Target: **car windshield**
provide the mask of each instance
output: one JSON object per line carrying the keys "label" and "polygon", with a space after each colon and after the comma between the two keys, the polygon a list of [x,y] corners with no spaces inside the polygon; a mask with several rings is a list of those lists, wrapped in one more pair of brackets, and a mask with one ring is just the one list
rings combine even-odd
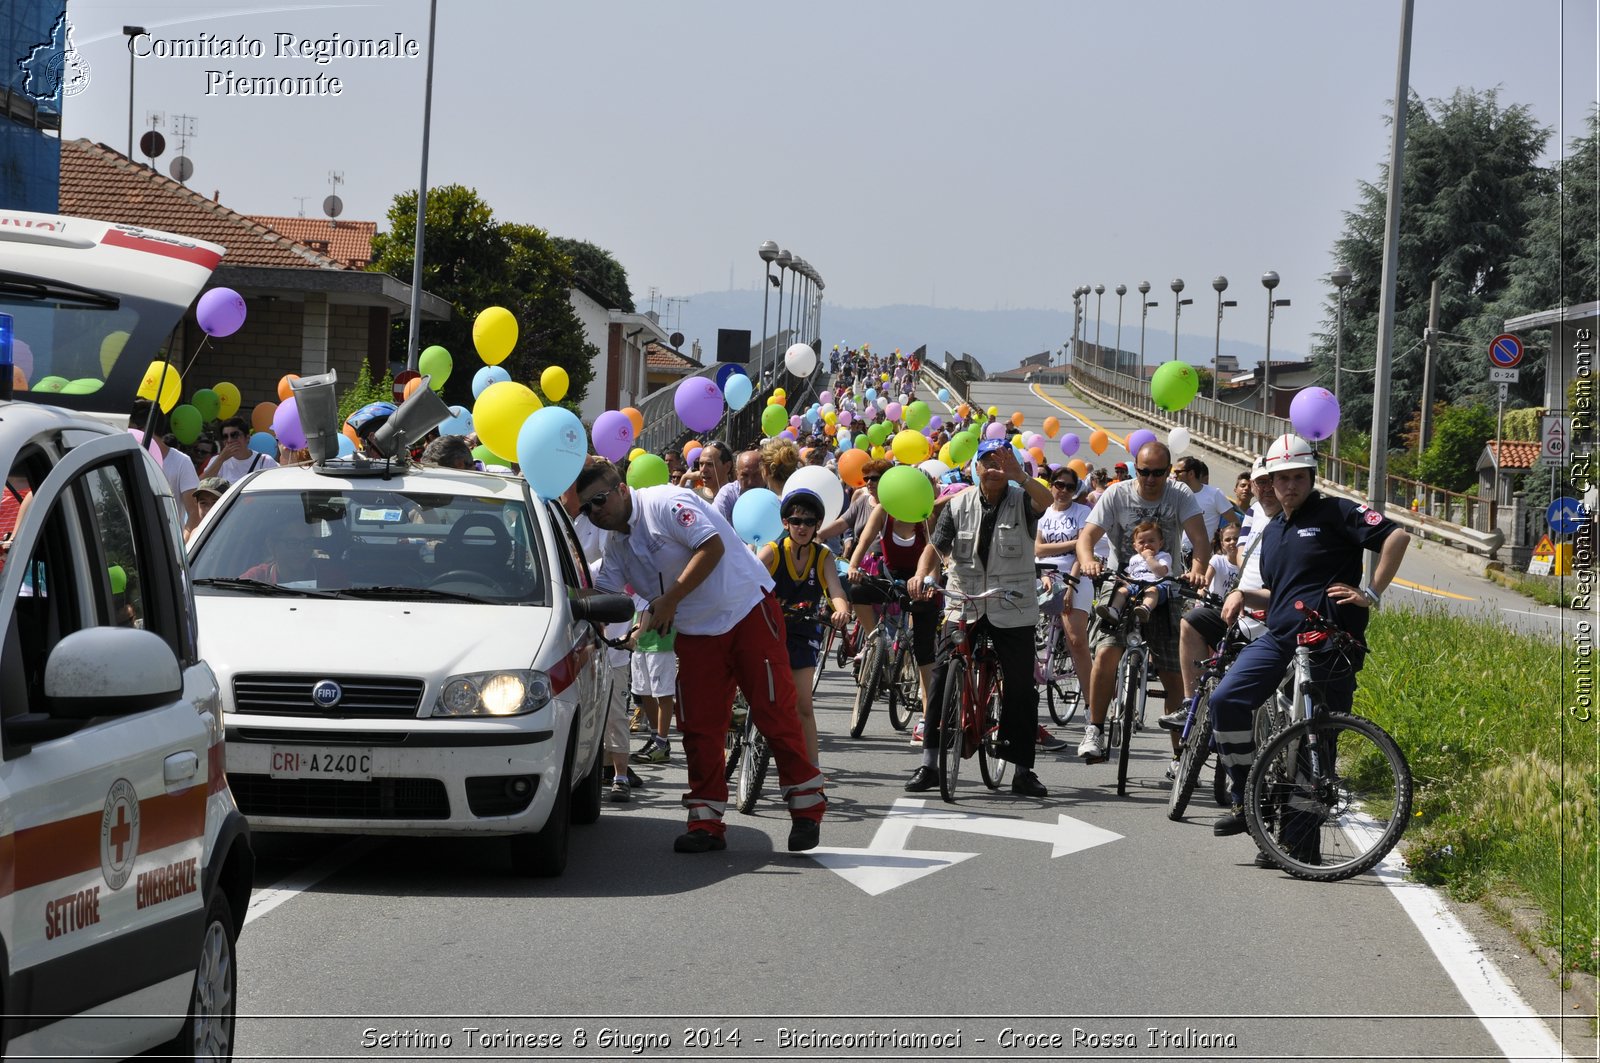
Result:
{"label": "car windshield", "polygon": [[[40,278],[0,270],[0,312],[13,318],[13,352],[17,398],[75,407],[126,409],[154,351],[165,345],[172,320],[160,305],[129,295],[102,292]],[[142,353],[123,358],[124,348]],[[109,387],[113,394],[95,394]]]}
{"label": "car windshield", "polygon": [[353,488],[345,490],[251,491],[231,500],[191,557],[191,569],[199,594],[278,594],[285,590],[353,598],[429,601],[482,601],[510,604],[549,604],[550,588],[533,514],[522,500],[408,490]]}

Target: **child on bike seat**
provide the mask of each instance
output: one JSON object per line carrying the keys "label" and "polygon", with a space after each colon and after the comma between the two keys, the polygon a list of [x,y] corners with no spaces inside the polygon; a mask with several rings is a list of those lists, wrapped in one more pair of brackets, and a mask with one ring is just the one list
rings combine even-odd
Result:
{"label": "child on bike seat", "polygon": [[[1171,573],[1173,557],[1165,551],[1164,539],[1158,522],[1148,521],[1135,526],[1132,533],[1132,543],[1135,554],[1127,563],[1126,574],[1131,581],[1144,582],[1163,580]],[[1155,608],[1168,598],[1166,584],[1152,582],[1143,592],[1139,603],[1134,606],[1134,614],[1140,623],[1147,622]],[[1097,608],[1097,615],[1103,620],[1112,624],[1120,623],[1122,609],[1126,607],[1129,590],[1124,586],[1117,586],[1108,603]]]}

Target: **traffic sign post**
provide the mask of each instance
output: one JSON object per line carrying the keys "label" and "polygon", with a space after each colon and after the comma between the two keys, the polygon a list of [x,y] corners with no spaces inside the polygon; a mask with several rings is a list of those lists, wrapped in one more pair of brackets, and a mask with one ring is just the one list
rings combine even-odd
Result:
{"label": "traffic sign post", "polygon": [[1520,382],[1520,368],[1502,368],[1491,366],[1489,378],[1491,382],[1504,384]]}
{"label": "traffic sign post", "polygon": [[1503,334],[1494,338],[1490,343],[1489,356],[1492,367],[1509,369],[1517,366],[1522,359],[1524,351],[1521,340],[1513,334]]}
{"label": "traffic sign post", "polygon": [[1568,442],[1569,428],[1566,417],[1561,413],[1548,413],[1541,416],[1541,448],[1540,457],[1554,463],[1564,462],[1568,454]]}
{"label": "traffic sign post", "polygon": [[[1513,334],[1501,334],[1493,339],[1489,344],[1490,381],[1499,384],[1498,391],[1496,429],[1496,439],[1502,447],[1504,440],[1503,424],[1504,408],[1508,395],[1508,384],[1518,382],[1520,371],[1516,368],[1522,359],[1524,351],[1521,340]],[[1500,470],[1501,462],[1496,460],[1494,470],[1491,504],[1496,506],[1500,499]]]}

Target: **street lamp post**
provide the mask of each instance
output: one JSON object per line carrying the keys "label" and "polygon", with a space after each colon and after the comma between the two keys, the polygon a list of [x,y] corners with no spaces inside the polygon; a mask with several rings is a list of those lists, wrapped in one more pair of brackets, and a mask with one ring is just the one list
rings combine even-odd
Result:
{"label": "street lamp post", "polygon": [[763,334],[756,369],[755,379],[759,382],[766,359],[766,353],[768,341],[768,306],[770,297],[769,290],[776,283],[771,271],[772,263],[779,253],[779,247],[776,242],[769,240],[763,242],[758,249],[758,255],[764,263],[763,306]]}
{"label": "street lamp post", "polygon": [[123,32],[127,37],[127,47],[129,55],[129,79],[127,153],[129,160],[133,160],[134,94],[134,42],[137,37],[146,34],[147,30],[141,26],[124,25]]}
{"label": "street lamp post", "polygon": [[1145,327],[1145,320],[1150,308],[1158,306],[1158,302],[1145,299],[1152,287],[1148,281],[1141,281],[1137,287],[1141,294],[1141,330],[1137,378],[1141,383],[1144,378]]}
{"label": "street lamp post", "polygon": [[[1353,272],[1346,266],[1340,266],[1333,271],[1330,277],[1338,292],[1336,323],[1336,337],[1334,357],[1333,391],[1337,408],[1340,401],[1342,351],[1346,294],[1345,289],[1353,278]],[[1331,443],[1333,456],[1337,461],[1339,454],[1339,421],[1342,421],[1342,406],[1340,420],[1335,422]]]}
{"label": "street lamp post", "polygon": [[1118,321],[1116,337],[1116,348],[1115,362],[1119,367],[1121,354],[1120,341],[1120,335],[1122,322],[1123,304],[1123,298],[1128,290],[1126,284],[1118,284],[1114,290],[1118,297]]}
{"label": "street lamp post", "polygon": [[1087,285],[1081,285],[1073,290],[1074,318],[1074,331],[1073,358],[1080,361],[1083,354],[1082,350],[1085,327],[1083,299],[1090,290]]}
{"label": "street lamp post", "polygon": [[[786,249],[781,249],[774,261],[779,265],[779,280],[776,317],[774,324],[774,337],[772,373],[772,381],[776,382],[778,365],[781,357],[779,349],[779,338],[782,334],[784,310],[784,293],[785,273],[789,271],[795,257]],[[758,378],[757,385],[761,385],[762,381]]]}
{"label": "street lamp post", "polygon": [[1174,342],[1173,359],[1178,360],[1179,356],[1178,347],[1179,323],[1182,305],[1189,305],[1193,303],[1193,299],[1182,299],[1181,294],[1185,287],[1185,282],[1180,278],[1174,278],[1169,285],[1174,293],[1174,308],[1175,312],[1174,327]]}
{"label": "street lamp post", "polygon": [[1262,392],[1263,435],[1270,435],[1271,397],[1270,369],[1271,365],[1271,332],[1276,308],[1290,306],[1290,299],[1274,299],[1273,292],[1280,282],[1280,276],[1274,271],[1268,271],[1262,275],[1261,282],[1268,293],[1267,316],[1266,347],[1263,366]]}
{"label": "street lamp post", "polygon": [[[1228,279],[1222,274],[1213,279],[1212,285],[1217,294],[1216,336],[1214,345],[1212,401],[1214,405],[1218,400],[1218,379],[1220,375],[1220,331],[1224,308],[1237,306],[1237,300],[1223,300],[1222,296],[1229,284]],[[1213,409],[1213,417],[1217,411]]]}
{"label": "street lamp post", "polygon": [[[1104,283],[1097,283],[1093,290],[1097,297],[1096,308],[1096,342],[1097,358],[1104,364],[1103,348],[1101,341],[1101,301],[1106,289]],[[1115,372],[1115,364],[1114,359],[1111,367]]]}

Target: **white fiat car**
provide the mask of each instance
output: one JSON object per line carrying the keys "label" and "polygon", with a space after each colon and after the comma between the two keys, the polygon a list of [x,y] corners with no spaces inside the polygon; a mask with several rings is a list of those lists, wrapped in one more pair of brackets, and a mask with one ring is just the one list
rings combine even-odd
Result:
{"label": "white fiat car", "polygon": [[203,649],[222,687],[228,741],[227,774],[239,805],[257,830],[374,834],[510,836],[513,865],[525,875],[559,875],[565,867],[570,822],[593,823],[600,813],[603,727],[610,679],[594,624],[631,615],[631,602],[619,596],[595,596],[583,553],[563,510],[536,498],[519,476],[336,458],[319,465],[264,470],[239,482],[212,511],[190,546]]}

